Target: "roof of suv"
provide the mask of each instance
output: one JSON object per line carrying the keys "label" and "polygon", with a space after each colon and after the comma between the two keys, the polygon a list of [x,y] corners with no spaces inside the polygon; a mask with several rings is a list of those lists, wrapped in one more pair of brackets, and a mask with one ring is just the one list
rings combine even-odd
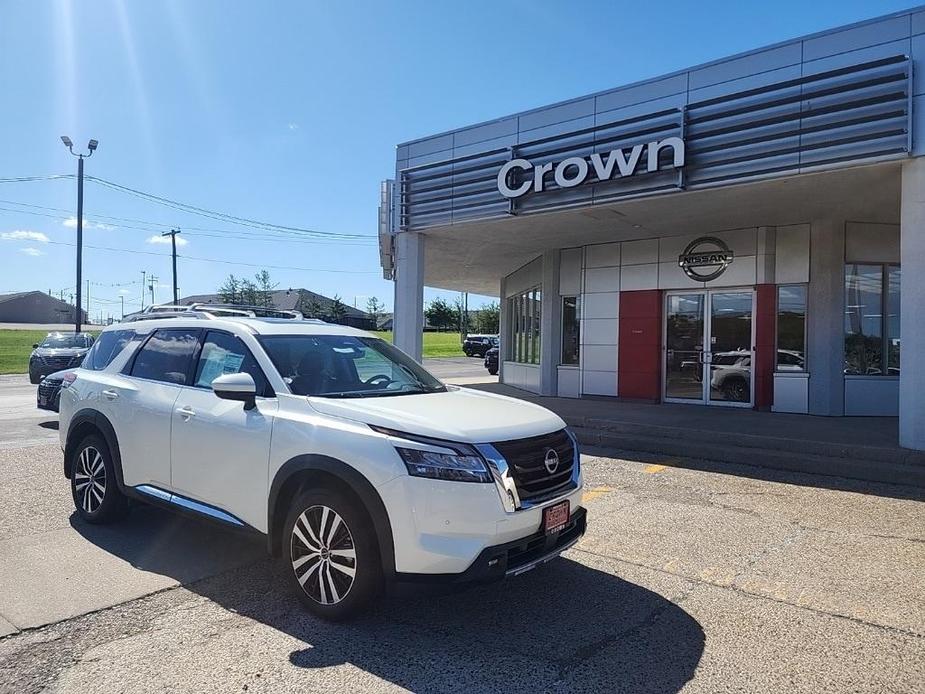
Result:
{"label": "roof of suv", "polygon": [[303,320],[272,318],[260,318],[216,317],[207,319],[188,317],[167,317],[124,323],[115,323],[105,328],[103,331],[132,329],[139,333],[146,333],[159,328],[204,328],[231,329],[244,327],[253,334],[266,335],[339,335],[372,337],[370,333],[351,327],[314,320]]}

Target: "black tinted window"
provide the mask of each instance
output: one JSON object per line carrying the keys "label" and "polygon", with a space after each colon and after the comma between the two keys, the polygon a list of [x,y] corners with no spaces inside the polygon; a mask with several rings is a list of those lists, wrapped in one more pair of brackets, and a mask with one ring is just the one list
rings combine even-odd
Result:
{"label": "black tinted window", "polygon": [[265,376],[251,353],[239,338],[226,333],[211,331],[207,333],[199,359],[194,383],[195,387],[210,388],[213,380],[222,374],[247,373],[253,377],[259,395],[268,395],[269,388]]}
{"label": "black tinted window", "polygon": [[91,349],[84,361],[83,368],[98,370],[105,369],[134,337],[134,330],[116,330],[102,333]]}
{"label": "black tinted window", "polygon": [[131,371],[132,376],[182,385],[186,384],[186,379],[192,357],[198,344],[199,330],[193,329],[162,329],[156,331],[143,346],[137,355]]}

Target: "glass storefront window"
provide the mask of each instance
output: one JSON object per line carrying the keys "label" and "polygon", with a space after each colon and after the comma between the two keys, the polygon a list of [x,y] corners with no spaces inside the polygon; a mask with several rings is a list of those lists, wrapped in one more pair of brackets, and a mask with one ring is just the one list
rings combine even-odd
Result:
{"label": "glass storefront window", "polygon": [[540,364],[541,309],[542,295],[540,288],[536,287],[509,298],[507,304],[509,315],[509,321],[507,357],[510,361],[521,363]]}
{"label": "glass storefront window", "polygon": [[855,264],[846,264],[845,277],[845,374],[866,376],[899,375],[899,344],[900,313],[899,308],[900,284],[900,267],[881,264]]}
{"label": "glass storefront window", "polygon": [[805,356],[807,297],[807,289],[805,285],[782,285],[778,287],[777,310],[777,340],[776,367],[777,371],[800,372],[806,371]]}
{"label": "glass storefront window", "polygon": [[562,345],[560,361],[561,365],[578,365],[580,353],[580,298],[575,296],[562,297]]}

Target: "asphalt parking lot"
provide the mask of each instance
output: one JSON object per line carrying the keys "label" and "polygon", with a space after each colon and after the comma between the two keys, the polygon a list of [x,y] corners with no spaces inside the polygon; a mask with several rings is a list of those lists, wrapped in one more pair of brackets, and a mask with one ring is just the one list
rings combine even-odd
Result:
{"label": "asphalt parking lot", "polygon": [[308,616],[284,586],[281,563],[264,557],[262,543],[151,508],[137,507],[123,524],[105,527],[83,525],[74,515],[50,416],[36,414],[32,389],[5,377],[0,383],[0,629],[0,692],[246,691],[251,692],[313,691],[902,692],[925,692],[925,508],[908,489],[727,466],[708,472],[685,469],[682,461],[626,452],[604,456],[592,451],[583,457],[590,530],[581,543],[558,561],[515,579],[450,595],[386,600],[368,615],[351,623],[331,625]]}

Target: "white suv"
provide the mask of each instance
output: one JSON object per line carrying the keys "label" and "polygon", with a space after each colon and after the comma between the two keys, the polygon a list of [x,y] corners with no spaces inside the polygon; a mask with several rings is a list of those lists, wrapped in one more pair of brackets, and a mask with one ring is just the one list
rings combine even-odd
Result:
{"label": "white suv", "polygon": [[578,445],[559,417],[536,404],[441,383],[400,350],[365,332],[319,321],[225,317],[192,312],[106,327],[83,363],[65,383],[60,402],[60,437],[76,510],[86,522],[103,523],[121,518],[135,500],[157,504],[265,535],[271,553],[284,556],[292,584],[309,609],[325,618],[342,618],[368,603],[385,586],[406,581],[452,583],[489,580],[522,573],[559,555],[583,535],[585,527]]}

